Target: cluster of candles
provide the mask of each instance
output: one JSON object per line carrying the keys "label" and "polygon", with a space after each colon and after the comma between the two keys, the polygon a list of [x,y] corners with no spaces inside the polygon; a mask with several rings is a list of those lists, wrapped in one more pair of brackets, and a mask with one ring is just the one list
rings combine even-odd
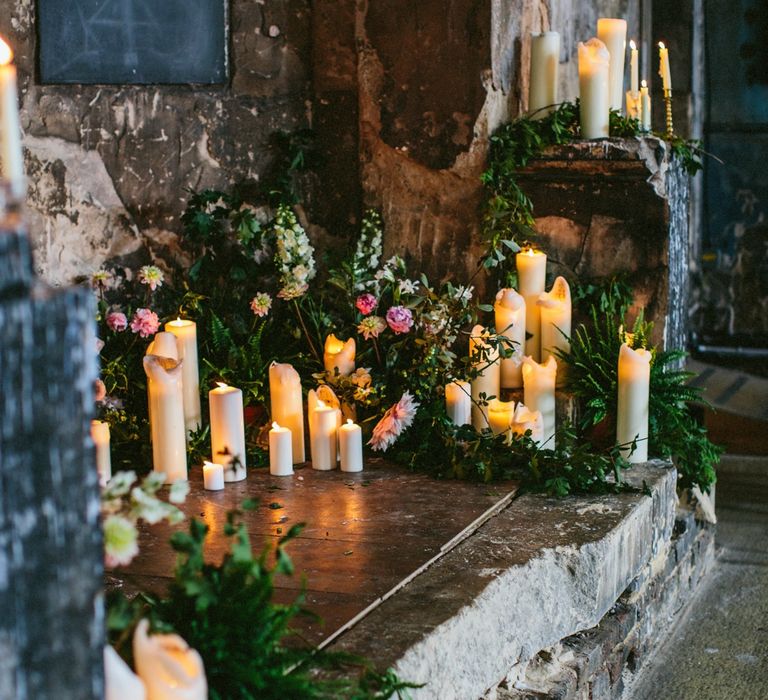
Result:
{"label": "cluster of candles", "polygon": [[[609,136],[609,109],[621,110],[625,101],[627,116],[638,119],[643,131],[651,131],[651,100],[646,79],[639,83],[639,50],[634,41],[630,41],[630,89],[624,93],[624,68],[626,49],[627,21],[622,19],[600,18],[597,23],[597,36],[578,45],[578,59],[581,129],[583,138],[590,139]],[[558,101],[557,89],[560,52],[560,34],[551,31],[532,35],[529,98],[529,109],[534,117],[544,117]],[[668,49],[659,41],[660,73],[665,95],[671,95],[671,79]]]}
{"label": "cluster of candles", "polygon": [[[545,288],[547,256],[542,252],[529,249],[517,253],[518,290],[506,288],[499,291],[494,304],[495,328],[499,343],[488,343],[491,330],[478,325],[471,330],[469,351],[476,374],[470,381],[454,380],[445,387],[446,411],[456,425],[472,424],[477,431],[489,429],[496,435],[506,435],[509,440],[530,430],[532,440],[540,446],[553,450],[556,431],[556,387],[564,381],[563,367],[558,367],[556,353],[569,353],[572,310],[570,288],[565,278],[557,276],[549,292]],[[647,453],[650,353],[642,349],[635,350],[623,342],[619,358],[618,377],[617,442],[632,462],[646,461]],[[523,403],[501,400],[502,390],[517,390],[523,390]],[[630,454],[630,444],[637,439],[636,449]],[[499,345],[508,347],[509,352],[499,353]]]}
{"label": "cluster of candles", "polygon": [[[154,470],[165,474],[169,483],[188,479],[186,444],[189,434],[201,427],[201,418],[196,325],[193,321],[178,319],[166,324],[163,332],[157,333],[147,349],[144,364],[147,380],[150,425]],[[222,383],[208,393],[212,458],[203,465],[204,488],[208,490],[222,490],[226,482],[242,481],[246,476],[246,455],[243,399],[242,390]],[[362,429],[350,418],[342,425],[342,411],[333,391],[327,386],[308,392],[308,418],[313,469],[332,470],[340,463],[341,471],[356,472],[363,469]],[[298,373],[291,365],[272,363],[269,373],[273,425],[269,433],[270,474],[277,476],[293,475],[293,465],[305,462],[304,417],[301,384]],[[101,421],[92,421],[91,435],[96,446],[97,466],[101,483],[105,484],[111,476],[109,425]],[[354,371],[354,345],[344,344],[336,352],[334,336],[330,336],[326,345],[326,367],[344,374]]]}

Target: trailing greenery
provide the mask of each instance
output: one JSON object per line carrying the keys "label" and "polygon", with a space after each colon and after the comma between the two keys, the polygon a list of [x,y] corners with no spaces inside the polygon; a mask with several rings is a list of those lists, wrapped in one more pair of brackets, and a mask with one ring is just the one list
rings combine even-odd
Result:
{"label": "trailing greenery", "polygon": [[[678,469],[680,485],[684,487],[697,486],[707,492],[715,480],[715,468],[722,450],[708,440],[705,429],[697,423],[691,411],[691,404],[703,404],[701,390],[687,384],[693,374],[677,368],[686,355],[682,350],[664,351],[651,347],[649,426],[649,455],[673,458]],[[612,428],[615,423],[618,383],[618,361],[621,344],[626,341],[633,348],[649,348],[652,326],[638,318],[631,333],[624,333],[621,323],[624,314],[592,307],[590,322],[577,326],[572,336],[570,352],[560,354],[560,359],[568,364],[567,388],[580,399],[582,412],[579,428],[587,438],[594,438],[599,426],[607,428],[603,439],[610,443],[614,437]]]}
{"label": "trailing greenery", "polygon": [[[166,596],[142,594],[130,601],[119,590],[109,593],[107,624],[110,643],[130,662],[133,631],[140,618],[148,618],[154,632],[175,632],[201,654],[205,668],[211,700],[319,699],[330,700],[341,697],[357,700],[408,697],[408,689],[416,686],[403,682],[390,670],[380,674],[366,660],[347,654],[323,651],[305,644],[285,644],[293,634],[289,625],[297,616],[310,614],[304,607],[304,594],[285,605],[273,602],[276,576],[291,576],[295,570],[284,546],[302,530],[303,525],[294,525],[279,541],[273,553],[268,546],[255,558],[241,511],[230,511],[223,532],[232,542],[220,565],[205,563],[204,550],[208,526],[195,519],[191,519],[188,533],[176,532],[170,541],[178,556],[174,577]],[[256,502],[248,501],[241,506],[246,510],[257,508]]]}

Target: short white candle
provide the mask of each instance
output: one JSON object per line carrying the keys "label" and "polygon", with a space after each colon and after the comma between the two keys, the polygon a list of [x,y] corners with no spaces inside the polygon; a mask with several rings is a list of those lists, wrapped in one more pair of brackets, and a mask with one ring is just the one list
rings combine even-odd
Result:
{"label": "short white candle", "polygon": [[327,405],[318,399],[315,406],[311,410],[309,423],[311,448],[312,468],[318,470],[330,470],[336,468],[337,458],[337,428],[338,422],[337,409]]}
{"label": "short white candle", "polygon": [[[243,400],[242,390],[218,382],[218,386],[209,392],[210,431],[212,456],[215,461],[226,466],[225,479],[228,482],[240,481],[246,477],[246,455],[244,421]],[[239,463],[236,467],[232,466],[236,458]]]}
{"label": "short white candle", "polygon": [[554,435],[556,430],[555,409],[556,405],[555,394],[557,363],[554,356],[550,355],[546,363],[540,364],[528,357],[524,358],[523,366],[524,396],[524,403],[531,412],[541,412],[543,432],[542,446],[548,449],[555,449]]}
{"label": "short white candle", "polygon": [[272,427],[269,432],[269,450],[270,474],[274,476],[289,476],[294,473],[293,468],[292,446],[291,433],[289,429],[281,426],[276,422],[272,422]]}
{"label": "short white candle", "polygon": [[455,380],[445,385],[445,391],[446,411],[449,418],[455,425],[460,426],[471,423],[471,412],[472,406],[471,387],[469,382],[461,380]]}
{"label": "short white candle", "polygon": [[[647,462],[648,448],[649,391],[651,353],[643,349],[632,350],[625,342],[620,347],[618,367],[617,435],[616,440],[618,445],[628,445],[622,449],[622,453],[631,463]],[[630,444],[637,438],[635,451],[629,456]]]}
{"label": "short white candle", "polygon": [[501,357],[501,388],[518,388],[522,386],[522,377],[521,373],[522,359],[525,353],[526,315],[526,305],[524,297],[511,288],[504,288],[497,293],[494,305],[495,321],[497,334],[508,338],[511,344],[505,348],[512,353],[511,357]]}
{"label": "short white candle", "polygon": [[580,103],[581,136],[585,139],[595,139],[609,136],[609,74],[610,54],[603,43],[595,37],[584,43],[578,43],[578,60]]}
{"label": "short white candle", "polygon": [[355,369],[355,365],[356,343],[353,337],[344,342],[338,339],[333,333],[326,337],[323,356],[325,370],[331,374],[335,374],[336,368],[340,376],[349,376]]}
{"label": "short white candle", "polygon": [[[567,354],[570,350],[570,344],[572,307],[570,289],[565,277],[557,276],[550,291],[540,294],[537,302],[540,308],[541,320],[541,357],[543,361],[547,359],[557,351]],[[565,377],[559,376],[557,380],[561,380]]]}
{"label": "short white candle", "polygon": [[143,363],[148,379],[148,389],[150,400],[150,423],[154,471],[165,473],[168,483],[187,479],[186,444],[186,432],[184,418],[182,379],[182,367],[179,361],[152,355],[144,356]]}
{"label": "short white candle", "polygon": [[111,478],[110,428],[107,422],[97,420],[93,420],[91,424],[91,436],[95,446],[96,454],[96,464],[101,486],[105,486]]}
{"label": "short white candle", "polygon": [[176,336],[172,333],[162,331],[155,334],[146,351],[145,355],[153,355],[170,358],[178,361],[180,358]]}
{"label": "short white candle", "polygon": [[671,75],[668,50],[663,42],[658,42],[660,63],[659,74],[662,79],[662,86],[664,91],[671,91],[672,87],[671,82]]}
{"label": "short white candle", "polygon": [[640,118],[642,131],[647,132],[651,132],[651,99],[646,81],[644,79],[641,84],[640,97]]}
{"label": "short white candle", "polygon": [[538,297],[545,289],[547,257],[545,253],[528,248],[516,254],[516,264],[518,276],[518,288],[525,301],[525,332],[529,336],[525,342],[524,354],[529,356],[538,361],[540,357],[540,312],[537,303]]}
{"label": "short white candle", "polygon": [[301,383],[298,372],[289,364],[274,363],[270,366],[269,373],[271,412],[272,419],[290,430],[292,438],[292,452],[294,464],[305,462],[304,422]]}
{"label": "short white candle", "polygon": [[346,423],[339,428],[339,440],[341,460],[340,461],[341,471],[346,472],[358,472],[363,470],[363,452],[362,431],[359,425],[355,424],[351,419],[347,419]]}
{"label": "short white candle", "polygon": [[205,461],[203,465],[203,471],[204,489],[214,491],[223,489],[225,481],[224,478],[224,467],[222,464],[209,462]]}
{"label": "short white candle", "polygon": [[560,51],[560,35],[556,32],[550,31],[531,35],[531,58],[530,69],[529,102],[528,107],[534,118],[542,118],[553,110],[551,106],[557,104],[557,96],[558,74]]}
{"label": "short white candle", "polygon": [[499,396],[500,390],[500,366],[498,349],[487,343],[488,330],[477,324],[472,330],[469,341],[469,352],[473,367],[478,370],[478,375],[471,380],[471,390],[472,404],[471,408],[472,424],[476,430],[481,431],[489,427],[488,420],[488,401]]}
{"label": "short white candle", "polygon": [[515,410],[510,426],[512,435],[523,436],[527,431],[531,431],[530,439],[539,446],[543,443],[543,419],[540,411],[532,411],[522,403],[519,403]]}
{"label": "short white candle", "polygon": [[490,427],[494,435],[506,434],[509,431],[515,408],[515,401],[504,402],[499,399],[493,399],[489,404],[488,419]]}
{"label": "short white candle", "polygon": [[182,377],[184,404],[185,424],[188,432],[198,430],[201,425],[201,409],[196,324],[189,320],[177,319],[165,324],[165,330],[173,334],[176,338],[179,358],[182,362]]}
{"label": "short white candle", "polygon": [[9,184],[12,194],[18,197],[23,197],[25,179],[18,105],[16,68],[11,64],[13,53],[7,43],[0,38],[0,178]]}
{"label": "short white candle", "polygon": [[624,69],[626,46],[627,23],[625,19],[599,18],[597,24],[597,37],[606,47],[610,55],[609,72],[609,98],[610,108],[621,111],[624,95]]}
{"label": "short white candle", "polygon": [[639,53],[634,40],[630,40],[630,91],[636,94],[639,90]]}

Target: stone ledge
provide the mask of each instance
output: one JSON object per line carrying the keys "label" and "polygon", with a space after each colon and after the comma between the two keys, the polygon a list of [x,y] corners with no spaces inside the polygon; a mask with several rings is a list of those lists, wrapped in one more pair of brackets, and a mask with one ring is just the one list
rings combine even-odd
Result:
{"label": "stone ledge", "polygon": [[477,698],[504,680],[519,677],[538,652],[579,631],[595,627],[635,578],[654,560],[667,554],[671,540],[677,503],[675,470],[665,463],[655,462],[633,468],[628,477],[637,486],[647,485],[649,496],[636,493],[555,500],[529,494],[518,499],[353,627],[333,646],[375,658],[379,664],[392,666],[403,678],[426,685],[413,693],[415,698]]}

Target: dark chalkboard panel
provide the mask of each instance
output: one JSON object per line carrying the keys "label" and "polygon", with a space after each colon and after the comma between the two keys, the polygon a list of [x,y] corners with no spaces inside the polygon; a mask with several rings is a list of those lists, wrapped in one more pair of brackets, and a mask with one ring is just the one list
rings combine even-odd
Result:
{"label": "dark chalkboard panel", "polygon": [[226,23],[226,0],[38,0],[39,64],[41,82],[48,83],[124,84],[211,84],[225,82],[227,78]]}

